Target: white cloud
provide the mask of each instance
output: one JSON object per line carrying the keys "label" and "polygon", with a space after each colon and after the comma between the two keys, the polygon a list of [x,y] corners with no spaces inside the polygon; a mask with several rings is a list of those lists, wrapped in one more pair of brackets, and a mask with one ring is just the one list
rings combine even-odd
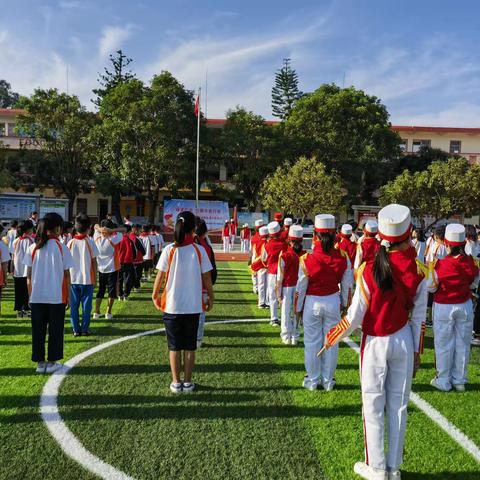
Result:
{"label": "white cloud", "polygon": [[134,29],[133,25],[129,24],[123,27],[119,26],[106,26],[102,31],[102,35],[99,42],[99,57],[105,57],[117,50],[129,39],[132,34]]}

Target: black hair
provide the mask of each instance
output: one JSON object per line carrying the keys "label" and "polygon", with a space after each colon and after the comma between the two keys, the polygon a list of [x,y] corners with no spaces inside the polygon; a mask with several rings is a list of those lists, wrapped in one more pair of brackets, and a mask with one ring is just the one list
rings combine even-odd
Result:
{"label": "black hair", "polygon": [[18,226],[18,221],[16,220],[11,220],[10,225],[10,227],[15,228],[19,227]]}
{"label": "black hair", "polygon": [[36,215],[38,215],[38,212],[37,211],[33,211],[31,214],[31,216]]}
{"label": "black hair", "polygon": [[132,226],[130,224],[126,224],[122,226],[124,227],[122,228],[125,228],[127,233],[128,233],[132,231]]}
{"label": "black hair", "polygon": [[195,221],[196,217],[192,212],[188,211],[182,211],[177,217],[175,226],[174,237],[175,244],[178,245],[182,244],[184,242],[186,234],[191,233],[195,228]]}
{"label": "black hair", "polygon": [[317,238],[321,244],[322,249],[324,253],[328,254],[333,248],[335,244],[335,232],[317,232],[316,235]]}
{"label": "black hair", "polygon": [[291,241],[292,245],[292,249],[293,249],[295,253],[299,254],[301,253],[303,249],[303,245],[301,240],[293,240]]}
{"label": "black hair", "polygon": [[466,255],[465,250],[463,245],[461,246],[449,246],[449,251],[448,256],[456,257],[457,256],[462,255]]}
{"label": "black hair", "polygon": [[142,228],[140,224],[137,223],[133,225],[133,228],[140,229]]}
{"label": "black hair", "polygon": [[82,214],[77,215],[75,219],[75,229],[78,233],[83,234],[85,234],[89,229],[91,225],[91,223],[90,219],[87,215],[82,213]]}
{"label": "black hair", "polygon": [[417,236],[417,240],[423,242],[427,241],[426,240],[424,229],[420,228],[416,230]]}
{"label": "black hair", "polygon": [[108,219],[105,219],[101,221],[100,226],[103,228],[114,229],[115,227],[115,225],[113,221]]}
{"label": "black hair", "polygon": [[38,222],[36,234],[36,248],[38,249],[43,248],[48,241],[48,232],[54,230],[59,227],[63,229],[64,222],[62,217],[58,213],[52,212],[48,213]]}
{"label": "black hair", "polygon": [[25,220],[21,222],[17,229],[17,232],[18,236],[22,236],[23,235],[30,230],[32,230],[35,228],[34,227],[33,223],[29,220]]}
{"label": "black hair", "polygon": [[145,232],[150,232],[151,230],[151,225],[147,224],[144,224],[142,227],[142,231]]}
{"label": "black hair", "polygon": [[[385,246],[381,245],[376,255],[373,266],[373,271],[374,279],[378,287],[383,291],[387,291],[392,290],[393,286],[393,275],[389,259],[387,248]],[[391,243],[390,248],[395,247],[399,245],[404,242],[398,242],[394,243]]]}
{"label": "black hair", "polygon": [[368,238],[375,238],[377,234],[377,232],[369,232],[365,230],[364,233],[365,237]]}
{"label": "black hair", "polygon": [[205,235],[208,231],[208,229],[205,220],[201,218],[197,217],[196,218],[196,226],[195,231],[196,235],[201,236]]}
{"label": "black hair", "polygon": [[446,227],[444,226],[438,226],[440,227],[436,227],[434,231],[434,235],[438,237],[440,240],[444,240],[445,236]]}
{"label": "black hair", "polygon": [[130,219],[130,215],[128,214],[127,214],[123,217],[128,220]]}
{"label": "black hair", "polygon": [[466,231],[466,235],[467,239],[476,241],[477,239],[477,233],[475,227],[472,225],[466,225],[465,227]]}

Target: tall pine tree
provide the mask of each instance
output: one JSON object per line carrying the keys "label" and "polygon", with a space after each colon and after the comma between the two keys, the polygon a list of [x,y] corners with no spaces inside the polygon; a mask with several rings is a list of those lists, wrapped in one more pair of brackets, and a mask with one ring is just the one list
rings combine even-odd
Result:
{"label": "tall pine tree", "polygon": [[272,90],[272,107],[273,115],[280,118],[281,120],[285,120],[289,115],[298,99],[302,96],[302,92],[298,89],[298,77],[296,71],[290,67],[290,58],[284,59],[282,68],[278,70],[275,76],[275,84]]}
{"label": "tall pine tree", "polygon": [[114,55],[110,54],[110,61],[113,71],[109,70],[106,66],[104,69],[105,73],[100,75],[98,81],[101,87],[93,90],[93,93],[98,97],[94,100],[92,100],[95,105],[100,106],[102,100],[110,90],[120,84],[135,78],[135,74],[131,70],[127,70],[127,67],[132,63],[132,59],[127,57],[122,50],[117,50]]}

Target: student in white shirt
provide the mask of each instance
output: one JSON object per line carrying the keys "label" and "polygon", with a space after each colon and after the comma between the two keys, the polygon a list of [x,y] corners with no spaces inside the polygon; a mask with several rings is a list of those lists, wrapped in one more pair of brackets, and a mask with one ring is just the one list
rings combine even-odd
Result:
{"label": "student in white shirt", "polygon": [[[37,373],[52,373],[63,366],[57,361],[63,359],[65,306],[69,304],[70,286],[70,277],[69,270],[74,264],[69,250],[59,242],[58,237],[62,232],[63,220],[61,216],[55,213],[49,213],[37,224],[36,243],[30,246],[24,258],[24,264],[28,267],[27,274],[27,279],[30,296],[32,335],[32,361],[37,362]],[[45,362],[45,342],[48,327],[48,351],[47,362]]]}
{"label": "student in white shirt", "polygon": [[[211,276],[212,265],[205,249],[200,245],[194,244],[195,216],[192,212],[184,211],[178,215],[175,227],[174,243],[167,246],[163,251],[157,266],[158,272],[153,288],[152,299],[157,309],[163,311],[163,315],[169,351],[170,366],[173,379],[169,389],[174,393],[190,393],[195,389],[195,385],[192,381],[192,372],[195,361],[195,351],[197,347],[197,335],[200,314],[205,310],[209,311],[213,307],[214,297]],[[206,292],[206,304],[202,293],[204,288]],[[184,371],[184,379],[179,378],[182,370]],[[164,284],[164,289],[160,298],[159,293]],[[182,351],[183,353],[183,369],[182,367]]]}
{"label": "student in white shirt", "polygon": [[[4,287],[6,287],[7,283],[8,273],[8,269],[10,261],[10,256],[9,249],[6,243],[2,240],[0,240],[0,301],[1,299],[2,291]],[[2,233],[4,228],[0,224],[0,236]],[[1,312],[1,303],[0,305],[0,314]]]}
{"label": "student in white shirt", "polygon": [[[72,332],[75,337],[82,335],[87,336],[92,334],[89,330],[94,288],[96,282],[98,249],[93,241],[88,235],[91,223],[89,217],[84,214],[79,214],[75,220],[75,229],[77,233],[67,245],[72,255],[73,261],[73,265],[70,270],[71,282],[71,301],[70,308]],[[80,303],[82,306],[82,321],[80,324],[79,315]]]}
{"label": "student in white shirt", "polygon": [[28,267],[23,263],[26,254],[31,245],[35,242],[32,236],[34,227],[30,220],[25,220],[18,226],[18,235],[13,244],[13,255],[12,260],[13,264],[14,290],[15,301],[14,310],[17,311],[17,317],[20,318],[25,317],[30,315],[29,297],[27,285],[27,273]]}
{"label": "student in white shirt", "polygon": [[154,243],[152,239],[151,229],[150,225],[147,224],[142,226],[142,232],[139,237],[144,246],[145,252],[143,259],[143,276],[141,279],[141,281],[145,282],[151,279],[151,272],[153,268],[154,250]]}
{"label": "student in white shirt", "polygon": [[[6,240],[10,256],[10,260],[13,254],[13,243],[17,237],[17,230],[19,222],[16,220],[11,220],[9,229],[6,234]],[[13,274],[13,264],[11,261],[9,262],[8,271]]]}
{"label": "student in white shirt", "polygon": [[115,228],[115,224],[110,220],[103,220],[100,225],[95,225],[94,243],[97,247],[99,254],[97,258],[97,262],[99,274],[99,287],[96,296],[96,300],[95,311],[93,315],[94,320],[100,318],[100,310],[102,301],[108,287],[108,304],[107,311],[105,315],[105,319],[113,319],[112,310],[115,299],[118,297],[119,273],[121,267],[119,249],[125,228]]}

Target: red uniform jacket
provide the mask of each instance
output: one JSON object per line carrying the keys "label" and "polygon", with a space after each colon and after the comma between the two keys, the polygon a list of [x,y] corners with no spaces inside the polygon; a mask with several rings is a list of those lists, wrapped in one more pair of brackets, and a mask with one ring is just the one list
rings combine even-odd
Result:
{"label": "red uniform jacket", "polygon": [[448,256],[443,259],[436,261],[435,270],[438,280],[438,288],[434,295],[434,302],[441,304],[458,304],[463,303],[471,298],[471,293],[470,286],[477,276],[479,271],[472,257],[463,255],[456,257]]}
{"label": "red uniform jacket", "polygon": [[296,286],[298,279],[298,275],[300,255],[295,252],[290,246],[286,251],[280,253],[279,258],[279,267],[282,259],[284,263],[283,272],[283,278],[282,287],[292,287]]}
{"label": "red uniform jacket", "polygon": [[300,261],[302,267],[308,278],[308,285],[306,295],[321,296],[327,296],[339,292],[339,285],[347,268],[347,260],[344,254],[340,250],[333,249],[327,254],[324,253],[320,243],[318,243],[313,253],[304,255]]}
{"label": "red uniform jacket", "polygon": [[380,247],[380,243],[378,241],[375,237],[365,237],[361,242],[359,247],[362,251],[362,262],[371,263],[375,260],[376,253],[377,253]]}
{"label": "red uniform jacket", "polygon": [[409,319],[409,314],[413,307],[416,294],[418,287],[424,278],[422,274],[418,272],[416,261],[416,250],[412,247],[405,251],[394,251],[389,254],[389,258],[394,280],[393,290],[382,291],[375,282],[373,274],[373,263],[366,264],[363,274],[363,279],[369,289],[371,296],[369,306],[363,321],[362,329],[365,334],[375,336],[385,336],[393,334],[405,326]]}
{"label": "red uniform jacket", "polygon": [[121,264],[132,264],[134,260],[134,254],[135,250],[133,241],[129,237],[128,235],[124,235],[122,239],[119,244],[119,259]]}
{"label": "red uniform jacket", "polygon": [[251,233],[250,228],[245,227],[245,228],[242,229],[241,234],[241,238],[244,240],[249,240],[251,236]]}
{"label": "red uniform jacket", "polygon": [[289,231],[290,226],[286,226],[281,232],[280,234],[280,238],[285,242],[287,242],[288,241]]}
{"label": "red uniform jacket", "polygon": [[276,274],[278,266],[278,260],[280,253],[287,250],[287,246],[285,242],[279,238],[272,238],[265,244],[265,249],[267,256],[266,265],[267,263],[267,270],[269,274]]}
{"label": "red uniform jacket", "polygon": [[227,225],[223,228],[222,233],[222,237],[229,237],[230,235],[230,227]]}
{"label": "red uniform jacket", "polygon": [[266,262],[263,259],[263,253],[267,242],[266,238],[259,237],[258,241],[255,244],[255,249],[254,254],[252,257],[251,269],[253,272],[257,272],[260,270],[267,268]]}
{"label": "red uniform jacket", "polygon": [[[137,248],[136,249],[136,256],[133,260],[133,264],[138,264],[143,263],[143,259],[144,253],[143,255],[142,251]],[[139,242],[140,242],[139,238],[132,232],[128,234],[129,238],[130,238],[136,247],[138,241]]]}
{"label": "red uniform jacket", "polygon": [[229,227],[230,229],[230,235],[234,236],[235,234],[236,236],[236,225],[231,223]]}
{"label": "red uniform jacket", "polygon": [[348,256],[350,260],[352,268],[355,260],[357,245],[356,243],[351,241],[349,238],[340,237],[339,241],[337,244],[337,248],[344,251]]}

